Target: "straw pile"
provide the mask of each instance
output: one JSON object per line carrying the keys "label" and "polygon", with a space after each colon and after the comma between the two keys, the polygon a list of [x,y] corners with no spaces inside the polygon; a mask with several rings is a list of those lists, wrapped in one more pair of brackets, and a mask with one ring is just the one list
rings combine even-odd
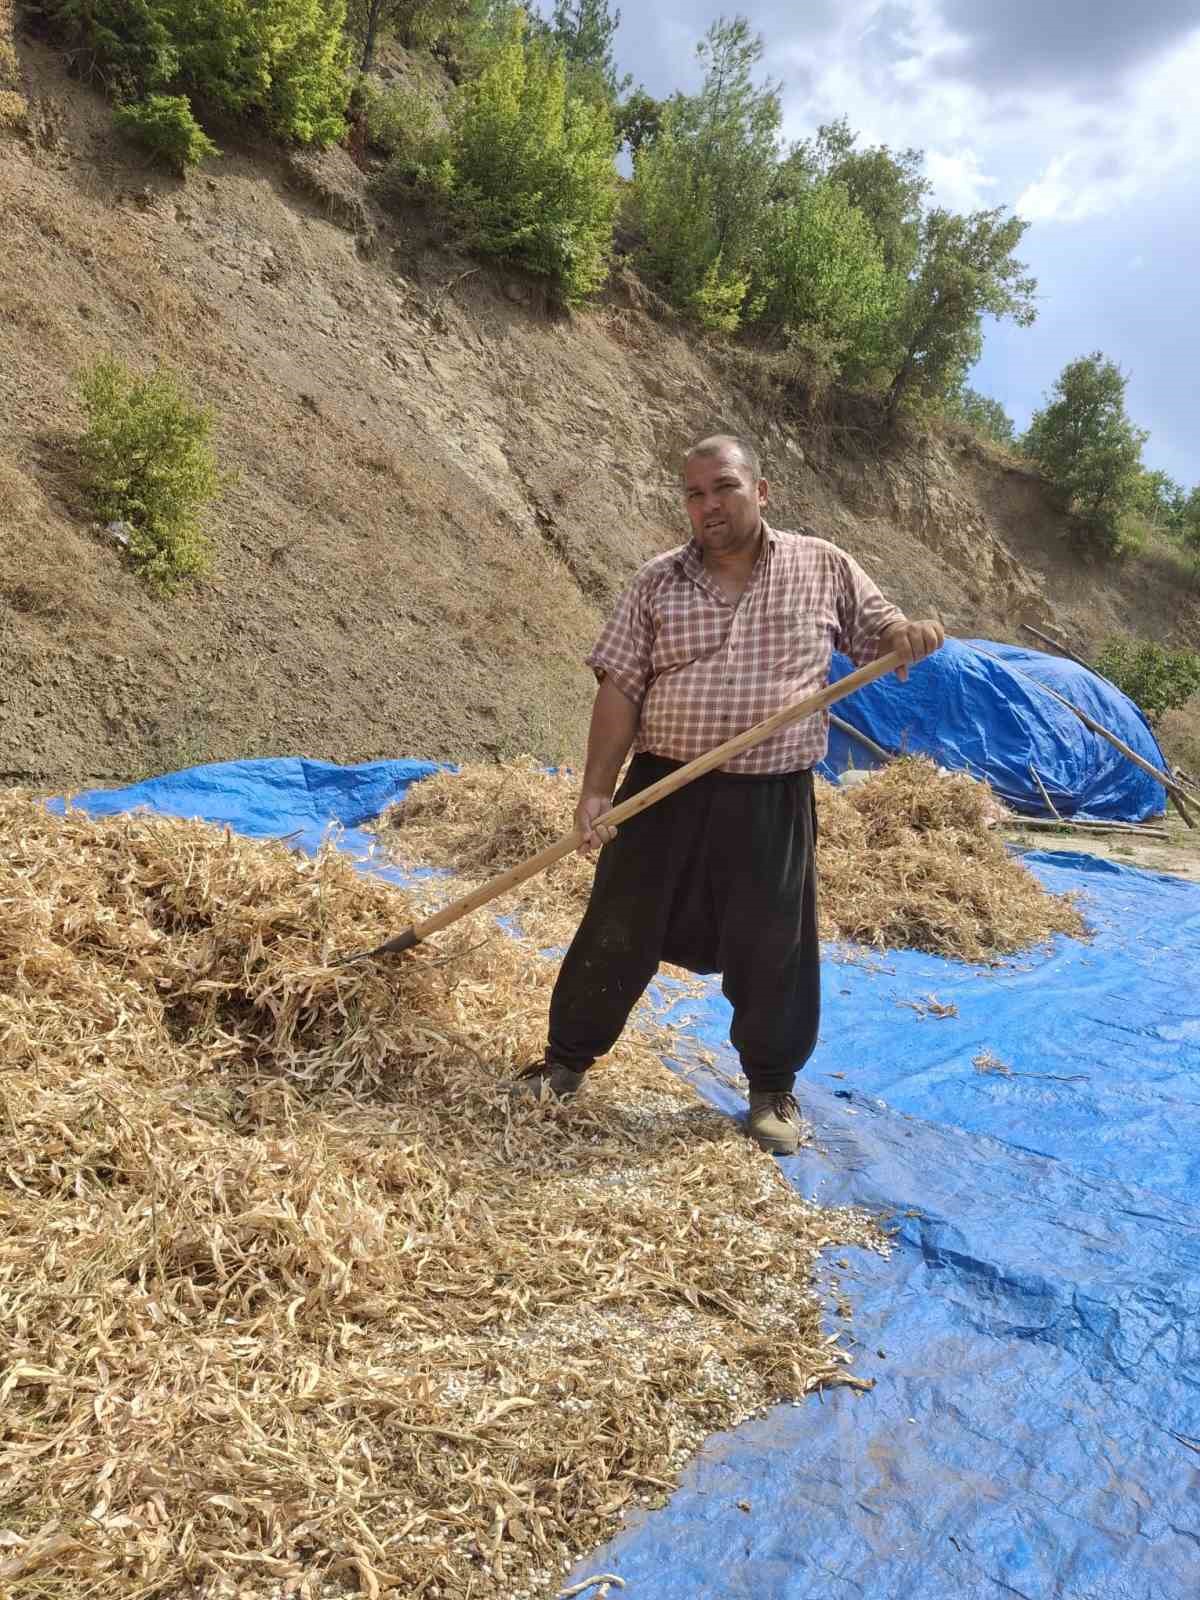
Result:
{"label": "straw pile", "polygon": [[[389,851],[407,866],[434,865],[452,872],[455,895],[539,853],[573,830],[580,783],[577,775],[543,770],[528,757],[492,766],[468,765],[457,774],[439,773],[412,786],[402,801],[384,813],[377,828]],[[494,911],[514,916],[526,937],[543,946],[569,944],[587,904],[594,875],[594,862],[574,852],[496,903]]]}
{"label": "straw pile", "polygon": [[[1058,932],[1080,936],[1087,930],[1071,896],[1052,896],[1005,848],[990,826],[1001,812],[987,787],[963,775],[942,775],[927,759],[909,758],[896,762],[852,790],[842,790],[818,779],[822,935],[881,948],[915,948],[975,963],[1030,949]],[[476,766],[422,781],[380,821],[389,850],[408,864],[429,864],[453,870],[456,894],[536,853],[572,829],[578,779],[545,773],[527,761],[492,767]],[[501,905],[544,944],[567,944],[586,906],[593,875],[592,864],[574,854],[508,896]]]}
{"label": "straw pile", "polygon": [[53,818],[26,796],[0,801],[0,1589],[12,1597],[285,1596],[519,1597],[553,1595],[566,1562],[614,1532],[626,1507],[667,1490],[702,1438],[779,1398],[845,1379],[845,1357],[821,1331],[809,1281],[818,1250],[834,1242],[878,1243],[863,1217],[808,1208],[743,1136],[660,1068],[646,1035],[631,1035],[580,1102],[513,1113],[498,1076],[539,1045],[553,966],[502,935],[471,951],[470,936],[386,965],[326,968],[329,953],[368,947],[411,918],[406,897],[329,852],[314,862],[194,824],[151,818]]}
{"label": "straw pile", "polygon": [[1073,895],[1053,896],[1011,855],[991,827],[998,809],[989,788],[963,774],[943,775],[925,758],[904,758],[879,771],[870,780],[846,792],[824,782],[818,783],[822,925],[825,935],[879,948],[913,948],[972,962],[985,962],[1033,948],[1058,932],[1080,937],[1088,931]]}

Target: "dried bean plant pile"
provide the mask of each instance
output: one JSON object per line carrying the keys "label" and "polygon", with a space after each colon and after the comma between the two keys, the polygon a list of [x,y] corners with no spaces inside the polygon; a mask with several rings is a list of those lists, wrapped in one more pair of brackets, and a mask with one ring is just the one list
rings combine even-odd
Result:
{"label": "dried bean plant pile", "polygon": [[545,1597],[557,1592],[566,1565],[615,1531],[627,1507],[663,1496],[704,1437],[779,1399],[850,1379],[843,1354],[821,1329],[810,1280],[818,1252],[832,1243],[880,1244],[865,1217],[809,1208],[743,1136],[661,1067],[646,1034],[630,1034],[587,1095],[571,1105],[512,1109],[502,1077],[540,1043],[552,966],[497,930],[479,947],[480,924],[401,960],[332,969],[331,954],[371,947],[412,917],[404,895],[331,851],[314,860],[201,825],[151,817],[54,817],[28,795],[0,797],[0,1593],[25,1599],[254,1596]]}
{"label": "dried bean plant pile", "polygon": [[[496,765],[467,765],[457,773],[439,773],[412,786],[403,800],[382,815],[377,829],[388,851],[407,866],[432,865],[448,870],[454,878],[446,893],[457,894],[539,853],[572,831],[579,788],[578,775],[544,770],[527,757]],[[594,861],[573,852],[496,903],[500,912],[514,915],[526,937],[544,946],[568,945],[587,905],[594,874]]]}
{"label": "dried bean plant pile", "polygon": [[[1086,925],[1071,896],[1053,896],[1009,853],[990,825],[1002,814],[988,788],[964,775],[945,775],[923,757],[898,760],[863,784],[845,791],[818,779],[820,898],[823,936],[883,948],[914,948],[977,963],[1031,949],[1058,932],[1082,936]],[[430,864],[454,871],[456,893],[527,858],[572,829],[577,778],[544,772],[527,761],[495,766],[472,766],[423,781],[381,819],[380,832],[390,852],[409,864]],[[574,854],[512,893],[504,903],[535,939],[560,944],[568,942],[586,905],[594,866]]]}
{"label": "dried bean plant pile", "polygon": [[879,771],[867,782],[846,791],[822,782],[818,787],[822,929],[825,935],[879,948],[913,948],[972,962],[986,962],[1031,949],[1058,933],[1082,937],[1088,930],[1073,896],[1051,894],[1008,850],[991,825],[1000,811],[988,787],[963,774],[944,775],[925,758],[904,758]]}

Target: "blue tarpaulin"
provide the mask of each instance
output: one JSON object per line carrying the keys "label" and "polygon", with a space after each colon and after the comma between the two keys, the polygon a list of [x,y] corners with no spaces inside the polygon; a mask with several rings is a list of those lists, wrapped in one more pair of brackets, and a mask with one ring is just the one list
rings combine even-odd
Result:
{"label": "blue tarpaulin", "polygon": [[[940,652],[915,668],[906,684],[891,675],[861,690],[836,708],[834,713],[890,753],[925,754],[946,767],[986,779],[1015,810],[1047,816],[1038,778],[1062,816],[1139,822],[1164,812],[1165,790],[1045,692],[1047,686],[1080,707],[1160,770],[1167,766],[1148,723],[1136,705],[1108,681],[1070,661],[1019,647],[983,641],[949,640]],[[826,770],[832,774],[876,764],[860,743],[834,728]],[[854,669],[847,657],[836,655],[832,677],[838,681]]]}
{"label": "blue tarpaulin", "polygon": [[[630,1600],[1061,1600],[1193,1600],[1200,1592],[1200,887],[1082,857],[1042,854],[1025,858],[1050,889],[1079,891],[1096,935],[987,970],[906,951],[826,963],[822,1039],[799,1088],[818,1146],[780,1165],[798,1189],[823,1203],[864,1205],[893,1219],[890,1256],[847,1250],[825,1266],[853,1313],[833,1321],[876,1386],[865,1395],[838,1389],[709,1441],[667,1508],[643,1516],[577,1573],[619,1572]],[[332,820],[356,850],[367,841],[354,831],[432,766],[401,761],[348,769],[284,760],[204,768],[81,799],[95,813],[137,807],[220,822],[256,836],[296,834],[311,849]],[[723,1074],[737,1071],[725,1047],[729,1010],[714,986],[676,1002],[683,1033],[716,1049]],[[688,1064],[684,1050],[676,1066],[733,1116],[745,1109],[726,1082]],[[929,996],[955,1013],[939,1018]]]}

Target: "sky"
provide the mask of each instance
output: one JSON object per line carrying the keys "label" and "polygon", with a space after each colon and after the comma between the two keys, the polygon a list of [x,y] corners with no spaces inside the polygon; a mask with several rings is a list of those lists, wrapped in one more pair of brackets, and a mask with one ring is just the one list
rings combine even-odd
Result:
{"label": "sky", "polygon": [[[1018,254],[1038,280],[1039,319],[1029,330],[992,322],[971,385],[1000,400],[1021,431],[1068,360],[1100,350],[1128,373],[1127,410],[1151,435],[1143,457],[1189,487],[1200,478],[1200,0],[791,0],[744,0],[723,10],[746,15],[767,44],[761,72],[781,82],[785,137],[795,140],[844,113],[863,143],[922,149],[937,201],[958,210],[1005,205],[1031,223]],[[699,85],[694,46],[722,10],[719,0],[626,0],[616,42],[619,67],[656,96]]]}

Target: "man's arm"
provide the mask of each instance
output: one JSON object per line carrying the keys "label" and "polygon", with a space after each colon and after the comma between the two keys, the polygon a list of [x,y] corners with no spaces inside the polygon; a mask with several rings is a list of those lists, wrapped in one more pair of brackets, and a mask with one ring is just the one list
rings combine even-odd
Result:
{"label": "man's arm", "polygon": [[616,830],[610,827],[593,828],[594,820],[610,809],[619,772],[635,737],[640,709],[606,676],[600,684],[593,708],[581,796],[575,812],[575,824],[584,834],[580,852],[585,854],[614,839]]}
{"label": "man's arm", "polygon": [[837,556],[841,563],[840,630],[838,645],[859,667],[864,666],[886,654],[898,652],[903,660],[896,673],[901,681],[906,681],[910,667],[942,647],[945,637],[943,626],[937,621],[909,621],[897,607],[887,601],[859,564],[845,552],[838,551]]}

